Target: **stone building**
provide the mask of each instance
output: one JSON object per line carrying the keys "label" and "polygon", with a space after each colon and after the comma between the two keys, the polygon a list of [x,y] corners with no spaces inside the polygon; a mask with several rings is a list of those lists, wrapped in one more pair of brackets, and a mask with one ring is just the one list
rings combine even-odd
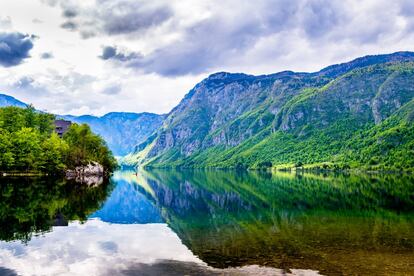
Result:
{"label": "stone building", "polygon": [[62,138],[63,136],[67,131],[71,124],[72,124],[71,121],[64,120],[62,119],[58,119],[60,120],[55,120],[54,125],[55,123],[55,131],[58,135],[58,136]]}

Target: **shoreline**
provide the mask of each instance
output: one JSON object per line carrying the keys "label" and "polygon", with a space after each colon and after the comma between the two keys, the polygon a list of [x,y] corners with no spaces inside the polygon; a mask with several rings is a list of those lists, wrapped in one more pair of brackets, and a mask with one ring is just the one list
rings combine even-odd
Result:
{"label": "shoreline", "polygon": [[[250,172],[263,172],[274,173],[278,172],[297,173],[349,173],[356,174],[360,173],[371,174],[413,174],[414,170],[379,170],[365,169],[360,167],[358,168],[343,169],[333,168],[322,168],[318,166],[307,165],[303,167],[296,167],[290,164],[278,165],[273,167],[263,168],[249,168],[243,169],[219,167],[193,167],[171,166],[145,166],[141,167],[125,166],[125,169],[131,169],[136,171],[140,169],[149,170],[157,169],[160,170],[192,170],[219,171]],[[12,171],[11,172],[5,171],[0,171],[0,177],[33,177],[66,176],[67,171],[60,172],[55,174],[33,171],[26,172]],[[110,176],[113,172],[106,172],[101,176]],[[121,165],[119,170],[123,170],[122,165]]]}
{"label": "shoreline", "polygon": [[315,167],[294,167],[284,166],[278,165],[278,166],[266,168],[252,168],[240,169],[236,168],[214,167],[192,167],[170,166],[151,166],[135,167],[134,170],[142,169],[146,169],[150,170],[154,169],[167,170],[192,170],[231,171],[261,172],[270,172],[268,173],[277,172],[304,172],[325,173],[351,173],[384,174],[413,174],[414,170],[401,170],[383,169],[381,170],[365,169],[361,167],[356,168],[344,169],[325,168]]}
{"label": "shoreline", "polygon": [[0,172],[0,177],[34,177],[51,176],[51,175],[46,173],[40,172],[18,172],[14,171],[12,172]]}

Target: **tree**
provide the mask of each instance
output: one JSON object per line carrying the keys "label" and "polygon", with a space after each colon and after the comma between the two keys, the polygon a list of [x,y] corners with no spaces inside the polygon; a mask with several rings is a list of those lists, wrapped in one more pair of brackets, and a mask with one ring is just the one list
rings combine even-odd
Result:
{"label": "tree", "polygon": [[43,152],[41,157],[40,166],[43,170],[52,173],[58,172],[64,170],[66,167],[64,157],[68,151],[69,147],[67,143],[63,140],[54,132],[51,136],[42,143],[42,150]]}
{"label": "tree", "polygon": [[5,171],[24,171],[45,172],[55,174],[63,172],[68,167],[72,168],[79,165],[84,165],[92,161],[98,162],[108,171],[112,171],[117,165],[116,161],[105,142],[101,137],[94,134],[87,125],[81,125],[73,124],[64,139],[60,139],[57,134],[53,132],[55,115],[44,113],[36,111],[31,105],[26,108],[8,107],[4,108],[0,108],[0,170]]}
{"label": "tree", "polygon": [[23,127],[22,129],[12,134],[12,144],[13,152],[15,159],[15,165],[16,169],[23,170],[27,171],[33,169],[37,169],[41,153],[41,147],[40,136],[38,132],[30,128]]}
{"label": "tree", "polygon": [[117,163],[111,152],[109,150],[104,140],[99,136],[94,134],[91,130],[89,126],[85,124],[79,125],[73,123],[63,138],[68,144],[70,150],[68,151],[66,159],[68,166],[72,168],[76,166],[85,165],[90,162],[97,162],[99,163],[109,170],[113,170],[117,165]]}
{"label": "tree", "polygon": [[300,161],[298,161],[295,165],[295,167],[302,167],[303,165],[304,164]]}
{"label": "tree", "polygon": [[6,170],[12,167],[14,163],[13,153],[11,152],[12,144],[10,139],[10,135],[6,130],[2,129],[0,129],[0,169],[5,170]]}

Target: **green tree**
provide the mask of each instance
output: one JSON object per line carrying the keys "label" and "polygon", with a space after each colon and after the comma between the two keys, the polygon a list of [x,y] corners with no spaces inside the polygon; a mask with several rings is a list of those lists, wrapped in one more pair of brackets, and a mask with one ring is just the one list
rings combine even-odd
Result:
{"label": "green tree", "polygon": [[109,150],[104,140],[99,136],[94,134],[91,130],[89,126],[85,124],[80,125],[76,124],[72,124],[68,131],[63,138],[67,143],[70,149],[67,155],[67,163],[69,167],[73,167],[81,165],[85,165],[90,162],[97,162],[99,163],[109,170],[113,170],[117,165],[116,161],[112,154]]}
{"label": "green tree", "polygon": [[55,133],[54,133],[42,143],[42,154],[40,164],[41,168],[46,171],[51,173],[56,172],[63,171],[66,167],[64,157],[67,153],[69,149],[68,144],[63,140]]}
{"label": "green tree", "polygon": [[115,159],[102,138],[94,134],[87,125],[73,125],[64,139],[59,138],[57,134],[53,132],[55,116],[51,114],[44,113],[36,111],[31,105],[26,108],[10,107],[0,108],[0,170],[5,171],[26,171],[45,172],[53,174],[61,173],[67,168],[72,168],[79,165],[83,165],[93,161],[100,163],[107,171],[111,171],[115,168],[117,164]]}
{"label": "green tree", "polygon": [[16,169],[29,171],[27,170],[37,169],[38,165],[38,160],[40,159],[41,151],[41,142],[39,138],[39,133],[31,128],[22,127],[22,129],[14,133],[12,137],[12,142],[15,159],[15,165]]}
{"label": "green tree", "polygon": [[13,154],[11,151],[12,145],[10,138],[10,134],[5,130],[0,128],[0,169],[7,169],[13,166],[14,161]]}

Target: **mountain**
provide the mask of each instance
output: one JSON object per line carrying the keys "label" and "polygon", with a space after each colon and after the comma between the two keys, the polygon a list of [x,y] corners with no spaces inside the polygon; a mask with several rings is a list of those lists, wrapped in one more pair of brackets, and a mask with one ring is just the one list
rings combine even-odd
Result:
{"label": "mountain", "polygon": [[3,94],[0,94],[0,107],[14,106],[19,107],[23,107],[21,108],[27,107],[27,104],[24,103],[14,98],[14,97]]}
{"label": "mountain", "polygon": [[[94,133],[98,134],[104,139],[115,156],[123,156],[131,152],[133,152],[137,144],[144,142],[152,133],[160,127],[164,119],[164,115],[161,115],[149,113],[138,113],[112,112],[100,117],[88,115],[79,116],[65,115],[57,115],[57,117],[79,123],[85,123],[89,125]],[[0,107],[13,106],[26,108],[28,105],[8,95],[0,94]]]}
{"label": "mountain", "polygon": [[78,123],[86,123],[91,127],[92,131],[102,136],[115,156],[123,156],[133,151],[137,144],[144,142],[151,134],[161,126],[164,116],[150,113],[136,113],[112,112],[100,117],[88,115],[78,116],[65,115],[60,117]]}
{"label": "mountain", "polygon": [[413,128],[414,112],[414,52],[398,52],[393,54],[361,57],[350,62],[331,66],[314,73],[298,73],[286,71],[270,75],[255,76],[222,72],[211,75],[195,86],[167,116],[162,127],[138,147],[136,152],[128,157],[129,162],[147,167],[198,167],[241,168],[282,167],[309,165],[338,168],[361,167],[372,169],[414,169],[414,132]]}

